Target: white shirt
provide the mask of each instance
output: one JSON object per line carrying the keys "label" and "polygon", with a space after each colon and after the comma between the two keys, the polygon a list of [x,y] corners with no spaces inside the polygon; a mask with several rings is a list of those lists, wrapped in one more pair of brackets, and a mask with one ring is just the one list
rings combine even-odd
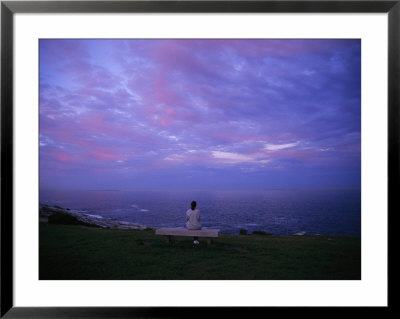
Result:
{"label": "white shirt", "polygon": [[186,213],[186,218],[187,222],[186,225],[188,229],[193,230],[201,229],[200,217],[200,213],[199,210],[195,209],[196,210],[189,209]]}

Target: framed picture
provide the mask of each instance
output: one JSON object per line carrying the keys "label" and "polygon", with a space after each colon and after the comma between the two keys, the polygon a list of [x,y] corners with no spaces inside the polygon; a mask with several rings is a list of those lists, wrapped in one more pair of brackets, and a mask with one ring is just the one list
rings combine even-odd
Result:
{"label": "framed picture", "polygon": [[312,307],[389,307],[389,213],[397,209],[399,178],[399,29],[400,7],[399,1],[1,1],[1,166],[1,316],[14,317],[174,317],[225,312],[229,306],[246,316],[251,307],[265,312],[267,307],[299,311]]}

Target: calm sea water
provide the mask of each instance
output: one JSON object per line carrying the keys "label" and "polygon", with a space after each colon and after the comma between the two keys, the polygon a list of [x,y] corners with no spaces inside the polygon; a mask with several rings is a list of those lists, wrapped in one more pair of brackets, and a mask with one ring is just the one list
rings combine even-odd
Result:
{"label": "calm sea water", "polygon": [[134,222],[151,227],[185,227],[185,212],[190,206],[191,200],[196,200],[201,213],[202,225],[207,228],[218,228],[223,233],[237,234],[240,229],[246,229],[250,233],[254,231],[263,231],[276,235],[291,235],[298,232],[304,231],[309,234],[344,235],[361,236],[361,193],[359,189],[331,189],[327,190],[270,190],[248,191],[158,191],[106,190],[100,191],[40,190],[40,202],[44,204],[56,205],[90,215],[94,215],[109,219]]}

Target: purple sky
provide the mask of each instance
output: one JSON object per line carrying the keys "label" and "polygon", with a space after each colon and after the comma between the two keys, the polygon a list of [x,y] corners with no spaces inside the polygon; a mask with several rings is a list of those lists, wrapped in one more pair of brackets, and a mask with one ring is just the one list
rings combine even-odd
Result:
{"label": "purple sky", "polygon": [[118,189],[250,189],[300,187],[360,187],[361,163],[361,40],[40,40],[40,188]]}

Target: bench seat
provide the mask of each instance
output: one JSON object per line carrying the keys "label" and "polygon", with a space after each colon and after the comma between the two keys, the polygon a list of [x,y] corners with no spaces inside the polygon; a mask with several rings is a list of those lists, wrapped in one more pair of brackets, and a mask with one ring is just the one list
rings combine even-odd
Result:
{"label": "bench seat", "polygon": [[170,242],[171,238],[171,236],[177,236],[198,237],[205,237],[209,238],[208,242],[211,243],[211,238],[213,238],[218,237],[219,233],[219,229],[207,229],[193,230],[189,230],[185,228],[158,228],[160,229],[156,229],[155,235],[162,235],[166,236],[167,242]]}

